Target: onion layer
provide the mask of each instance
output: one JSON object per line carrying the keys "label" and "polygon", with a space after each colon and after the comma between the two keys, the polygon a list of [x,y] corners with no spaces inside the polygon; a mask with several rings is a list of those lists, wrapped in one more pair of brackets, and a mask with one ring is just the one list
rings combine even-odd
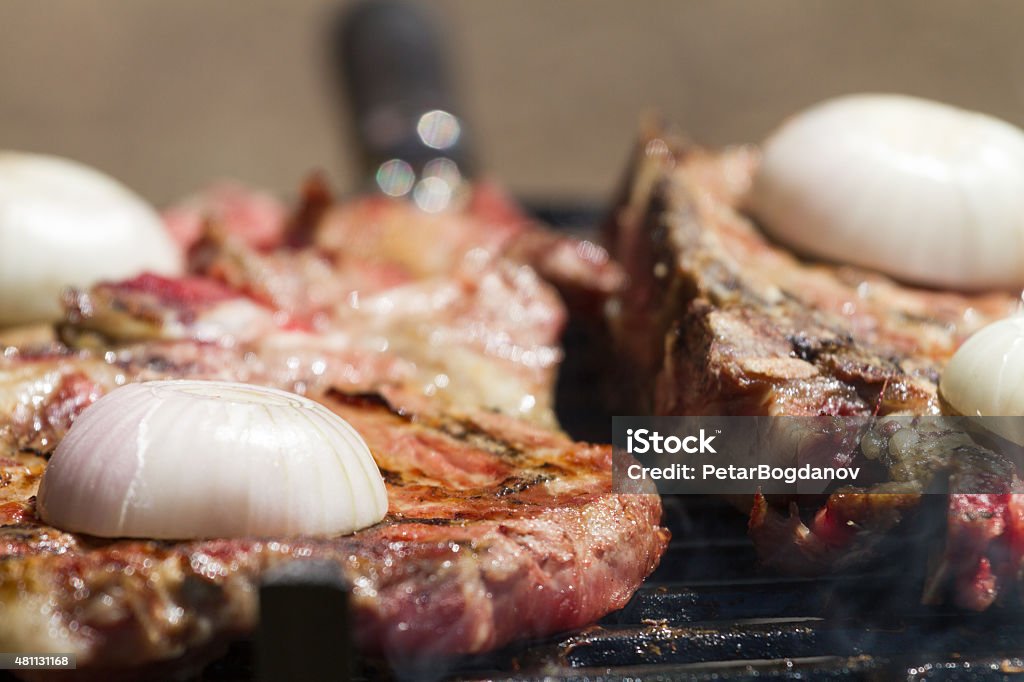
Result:
{"label": "onion layer", "polygon": [[126,385],[103,397],[79,416],[51,459],[41,482],[37,505],[42,519],[59,528],[105,537],[188,538],[346,534],[381,521],[387,510],[387,494],[379,471],[363,439],[347,422],[312,400],[279,390],[237,383],[205,381],[160,381]]}
{"label": "onion layer", "polygon": [[858,95],[829,100],[793,117],[767,140],[748,204],[769,235],[806,254],[875,269],[911,283],[968,290],[1024,287],[1024,131],[992,117],[925,100],[898,95]]}
{"label": "onion layer", "polygon": [[984,327],[969,338],[957,351],[944,370],[940,382],[940,395],[946,411],[969,417],[983,417],[982,426],[1020,445],[1024,445],[1024,317],[1019,316],[1001,320]]}
{"label": "onion layer", "polygon": [[86,287],[102,279],[123,279],[147,271],[167,275],[179,274],[183,269],[183,256],[166,231],[159,216],[146,202],[115,180],[87,166],[57,157],[0,151],[0,326],[55,320],[60,316],[60,292],[67,286]]}

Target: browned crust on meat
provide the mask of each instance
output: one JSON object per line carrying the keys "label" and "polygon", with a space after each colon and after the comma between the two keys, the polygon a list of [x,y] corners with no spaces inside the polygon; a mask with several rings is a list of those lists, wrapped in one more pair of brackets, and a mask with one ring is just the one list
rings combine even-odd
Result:
{"label": "browned crust on meat", "polygon": [[743,147],[712,153],[651,128],[642,138],[620,202],[606,228],[612,253],[623,262],[631,278],[628,290],[612,305],[611,327],[625,358],[634,363],[638,398],[656,414],[840,414],[937,413],[936,384],[940,368],[963,339],[977,328],[1014,310],[1017,299],[1005,293],[969,296],[904,287],[878,275],[846,267],[805,263],[768,241],[742,211],[743,197],[758,161],[756,151]]}
{"label": "browned crust on meat", "polygon": [[[661,505],[656,495],[611,495],[611,448],[574,443],[558,433],[494,413],[467,413],[433,417],[399,414],[381,397],[333,392],[320,399],[355,426],[367,441],[386,479],[390,512],[383,523],[351,536],[331,539],[258,539],[185,542],[105,541],[48,528],[34,517],[30,486],[0,488],[0,510],[15,504],[19,515],[0,529],[0,602],[6,617],[0,621],[0,649],[75,652],[86,675],[109,669],[128,676],[157,660],[176,661],[253,631],[257,617],[256,595],[261,574],[282,562],[327,559],[340,565],[352,586],[356,640],[365,650],[398,657],[478,653],[518,639],[578,627],[622,606],[657,563],[669,535],[660,525]],[[38,369],[44,376],[50,366],[38,362]],[[28,463],[40,472],[40,457]]]}
{"label": "browned crust on meat", "polygon": [[[336,207],[315,183],[287,238],[276,205],[245,206],[245,192],[213,199],[216,219],[199,242],[196,210],[186,210],[183,240],[193,244],[190,277],[172,279],[148,275],[69,293],[59,339],[76,348],[10,349],[0,356],[0,454],[17,453],[0,474],[0,650],[77,653],[81,675],[104,679],[143,678],[197,664],[229,639],[250,633],[256,625],[258,584],[266,570],[285,562],[324,559],[338,563],[351,584],[356,640],[367,650],[398,659],[483,652],[516,639],[582,626],[621,606],[656,565],[667,541],[658,496],[612,494],[610,448],[572,442],[556,428],[549,398],[561,351],[556,341],[566,315],[563,304],[545,278],[589,300],[617,289],[622,274],[598,246],[547,234],[493,192],[476,191],[470,211],[431,217],[400,202],[371,198]],[[318,399],[349,421],[366,439],[387,483],[390,511],[382,523],[350,536],[329,539],[269,538],[183,542],[110,541],[62,532],[35,519],[33,495],[47,457],[83,408],[123,383],[163,378],[228,379],[276,386]]]}
{"label": "browned crust on meat", "polygon": [[[938,415],[937,383],[942,367],[963,340],[985,324],[1015,312],[1018,298],[1006,292],[970,295],[908,287],[877,274],[840,265],[804,262],[767,239],[743,210],[745,196],[758,163],[757,151],[746,147],[711,152],[650,127],[643,134],[619,204],[606,227],[612,254],[623,262],[631,280],[625,293],[611,305],[610,326],[641,403],[657,414],[772,415]],[[835,492],[815,515],[774,508],[759,494],[750,515],[750,533],[763,564],[788,573],[814,574],[861,565],[877,557],[882,540],[919,507],[928,472],[909,473],[890,468],[890,481],[871,488]],[[978,611],[988,607],[1005,587],[1019,581],[1018,563],[1004,561],[1007,546],[1021,547],[1013,508],[1017,481],[1011,469],[1000,469],[1005,488],[999,495],[949,495],[946,550],[932,571],[924,597],[927,602],[941,601],[949,591],[955,604]],[[960,451],[943,453],[960,476],[985,475],[993,465],[984,457],[970,458]]]}

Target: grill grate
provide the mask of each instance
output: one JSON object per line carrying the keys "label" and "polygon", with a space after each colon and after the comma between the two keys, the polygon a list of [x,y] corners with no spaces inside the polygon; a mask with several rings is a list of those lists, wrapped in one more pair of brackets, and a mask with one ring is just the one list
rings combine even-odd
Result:
{"label": "grill grate", "polygon": [[[537,641],[522,643],[490,655],[443,661],[357,661],[354,679],[439,680],[691,680],[796,679],[857,680],[864,679],[953,680],[1002,679],[1024,673],[1024,621],[1007,609],[975,615],[949,608],[924,607],[919,604],[921,576],[895,565],[891,569],[818,578],[787,578],[759,573],[745,530],[745,516],[715,498],[665,498],[666,518],[675,536],[660,567],[624,608],[591,627]],[[198,679],[212,681],[251,679],[253,658],[248,644],[237,646],[232,655],[207,669]]]}
{"label": "grill grate", "polygon": [[856,680],[863,679],[961,680],[1001,679],[1024,672],[1024,620],[1007,610],[978,614],[919,605],[921,576],[897,566],[881,571],[816,579],[778,577],[759,573],[745,531],[745,517],[716,499],[666,497],[667,517],[675,536],[661,566],[625,608],[586,630],[518,646],[491,656],[455,662],[450,669],[395,670],[397,678],[418,678],[429,672],[442,679],[653,680],[685,678],[727,680],[761,678]]}

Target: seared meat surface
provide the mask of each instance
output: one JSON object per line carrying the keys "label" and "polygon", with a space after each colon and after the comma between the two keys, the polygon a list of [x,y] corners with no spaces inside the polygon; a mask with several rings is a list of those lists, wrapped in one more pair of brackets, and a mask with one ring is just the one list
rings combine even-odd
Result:
{"label": "seared meat surface", "polygon": [[[754,148],[707,151],[654,129],[641,139],[620,200],[605,229],[611,251],[628,272],[629,286],[608,304],[610,329],[638,403],[657,415],[862,415],[876,430],[885,415],[938,415],[937,383],[942,367],[963,340],[983,325],[1017,311],[1018,299],[1007,292],[973,296],[905,287],[883,276],[846,266],[806,262],[769,241],[743,212],[743,202],[758,161]],[[999,595],[1016,591],[1018,564],[1005,558],[1019,555],[1015,507],[1019,482],[1010,463],[977,445],[967,450],[954,445],[967,435],[954,433],[945,440],[912,423],[895,442],[915,442],[915,461],[932,463],[910,471],[899,457],[884,460],[889,481],[870,491],[840,490],[806,523],[794,506],[787,515],[758,496],[751,512],[750,532],[764,564],[791,573],[820,573],[873,561],[881,539],[920,506],[921,494],[939,474],[947,479],[949,492],[976,490],[968,481],[997,469],[1003,476],[991,495],[950,494],[946,546],[932,571],[924,599],[938,602],[949,590],[957,604],[974,609],[986,608]]]}
{"label": "seared meat surface", "polygon": [[608,244],[631,278],[628,291],[615,299],[611,322],[618,346],[633,360],[643,386],[639,397],[654,414],[937,414],[936,384],[941,367],[965,338],[981,327],[1016,310],[1018,299],[1008,294],[969,296],[904,287],[880,275],[848,267],[806,263],[766,239],[741,208],[757,162],[756,151],[745,147],[713,152],[653,133],[639,147],[625,192],[608,225]]}
{"label": "seared meat surface", "polygon": [[[76,652],[81,665],[98,668],[133,666],[171,659],[250,632],[256,626],[256,591],[261,573],[281,562],[326,559],[339,563],[353,587],[355,638],[365,650],[396,657],[482,652],[516,639],[582,626],[621,606],[656,564],[667,539],[658,525],[661,511],[657,495],[610,495],[610,448],[577,444],[557,433],[494,414],[436,419],[401,416],[377,397],[331,392],[322,401],[361,431],[384,474],[389,496],[389,514],[382,523],[354,535],[330,539],[264,538],[183,542],[105,541],[62,532],[36,520],[27,484],[0,487],[0,507],[7,523],[0,530],[0,600],[5,614],[0,623],[0,642],[6,650]],[[28,459],[17,464],[5,461],[2,472],[38,481],[39,463]]]}
{"label": "seared meat surface", "polygon": [[[192,243],[192,275],[177,280],[146,276],[68,293],[61,344],[44,348],[9,348],[0,353],[0,611],[0,650],[77,652],[79,667],[101,678],[111,671],[144,676],[153,664],[206,656],[224,642],[252,631],[257,619],[256,591],[263,572],[284,562],[323,559],[338,562],[352,586],[356,641],[367,651],[398,658],[482,652],[520,638],[582,626],[621,606],[656,565],[667,541],[657,495],[611,493],[611,448],[573,442],[558,430],[551,408],[551,386],[561,353],[557,340],[566,313],[554,289],[523,258],[489,246],[488,223],[468,216],[452,216],[463,240],[441,262],[416,271],[414,258],[364,243],[347,250],[331,216],[345,207],[300,212],[301,220],[279,221],[275,234],[236,206]],[[126,382],[173,377],[241,380],[305,393],[344,417],[363,435],[386,480],[390,507],[384,522],[350,536],[334,538],[257,538],[179,542],[97,539],[49,528],[35,516],[34,496],[47,459],[80,412],[105,393]],[[453,230],[450,224],[395,202],[373,205],[395,223],[385,241],[396,241],[401,220],[422,244],[452,245],[429,230]],[[563,285],[597,297],[619,272],[601,257],[576,260]],[[532,224],[520,232],[558,242]],[[371,222],[360,240],[374,240]],[[331,248],[315,245],[333,233]]]}

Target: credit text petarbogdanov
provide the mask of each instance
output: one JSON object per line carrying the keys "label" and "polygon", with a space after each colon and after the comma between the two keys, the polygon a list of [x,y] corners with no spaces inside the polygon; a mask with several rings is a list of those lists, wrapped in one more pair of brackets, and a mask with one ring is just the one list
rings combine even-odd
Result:
{"label": "credit text petarbogdanov", "polygon": [[724,467],[707,464],[697,466],[678,463],[663,467],[645,467],[639,464],[632,464],[627,469],[627,476],[634,480],[700,480],[709,481],[713,480],[756,481],[782,481],[791,484],[801,481],[856,481],[861,471],[860,467],[816,467],[808,464],[798,467],[775,467],[765,464],[748,467],[731,465]]}
{"label": "credit text petarbogdanov", "polygon": [[[766,464],[748,466],[703,464],[697,465],[675,463],[664,466],[646,466],[635,463],[628,466],[626,472],[629,478],[635,480],[722,481],[777,481],[792,484],[802,481],[843,481],[856,482],[861,472],[861,467],[826,467],[807,464],[789,467],[777,467]],[[716,435],[710,435],[702,428],[697,435],[679,436],[675,435],[663,436],[659,432],[646,429],[628,429],[626,433],[627,439],[627,451],[631,454],[716,454],[714,442]]]}

